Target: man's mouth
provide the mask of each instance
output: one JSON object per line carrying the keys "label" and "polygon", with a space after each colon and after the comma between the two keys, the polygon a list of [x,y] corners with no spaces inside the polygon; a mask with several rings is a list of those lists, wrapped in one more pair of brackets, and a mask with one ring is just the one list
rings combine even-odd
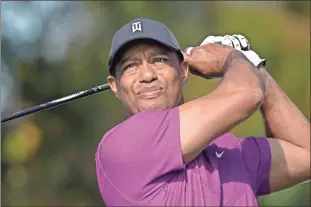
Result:
{"label": "man's mouth", "polygon": [[159,87],[150,87],[142,89],[139,93],[138,91],[138,96],[143,99],[150,99],[155,98],[161,95],[161,94],[163,90],[163,88]]}

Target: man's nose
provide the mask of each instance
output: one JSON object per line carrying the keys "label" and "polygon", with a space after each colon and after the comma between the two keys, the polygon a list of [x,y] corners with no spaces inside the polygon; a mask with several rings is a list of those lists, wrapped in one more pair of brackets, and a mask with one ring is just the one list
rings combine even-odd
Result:
{"label": "man's nose", "polygon": [[142,67],[140,71],[139,78],[139,80],[142,84],[143,82],[147,83],[154,82],[152,81],[157,80],[158,77],[157,74],[150,64],[146,63],[145,63],[140,67]]}

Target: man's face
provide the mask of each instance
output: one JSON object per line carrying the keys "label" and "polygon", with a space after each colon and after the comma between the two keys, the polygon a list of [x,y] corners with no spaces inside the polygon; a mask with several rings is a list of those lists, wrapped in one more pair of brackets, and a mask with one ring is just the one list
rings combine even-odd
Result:
{"label": "man's face", "polygon": [[123,52],[121,56],[117,61],[115,68],[116,73],[115,77],[111,76],[107,78],[109,85],[116,96],[122,103],[129,114],[134,114],[138,112],[150,109],[164,109],[171,108],[183,103],[182,88],[186,82],[188,75],[188,66],[186,62],[180,62],[178,58],[177,54],[158,44],[143,43],[139,43],[133,45]]}

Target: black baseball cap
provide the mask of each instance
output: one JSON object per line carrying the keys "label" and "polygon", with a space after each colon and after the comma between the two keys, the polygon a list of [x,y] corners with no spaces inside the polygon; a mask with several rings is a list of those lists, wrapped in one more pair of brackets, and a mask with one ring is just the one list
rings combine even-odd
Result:
{"label": "black baseball cap", "polygon": [[183,60],[183,55],[180,48],[179,44],[174,34],[170,31],[166,25],[160,22],[151,19],[143,18],[136,18],[131,21],[127,23],[116,32],[113,37],[112,41],[111,48],[108,65],[110,74],[113,74],[113,67],[115,64],[115,60],[117,55],[122,49],[126,45],[134,41],[141,40],[151,40],[165,46],[175,52],[180,56],[181,60]]}

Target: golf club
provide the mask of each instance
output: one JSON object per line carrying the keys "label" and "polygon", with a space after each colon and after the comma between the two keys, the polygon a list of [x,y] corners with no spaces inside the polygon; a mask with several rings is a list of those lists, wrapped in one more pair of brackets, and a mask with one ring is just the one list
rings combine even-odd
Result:
{"label": "golf club", "polygon": [[72,94],[46,103],[18,112],[15,113],[2,119],[1,118],[1,123],[7,122],[7,121],[11,120],[27,115],[40,111],[57,106],[74,100],[85,97],[91,95],[110,89],[110,87],[107,83],[99,86],[98,86]]}

